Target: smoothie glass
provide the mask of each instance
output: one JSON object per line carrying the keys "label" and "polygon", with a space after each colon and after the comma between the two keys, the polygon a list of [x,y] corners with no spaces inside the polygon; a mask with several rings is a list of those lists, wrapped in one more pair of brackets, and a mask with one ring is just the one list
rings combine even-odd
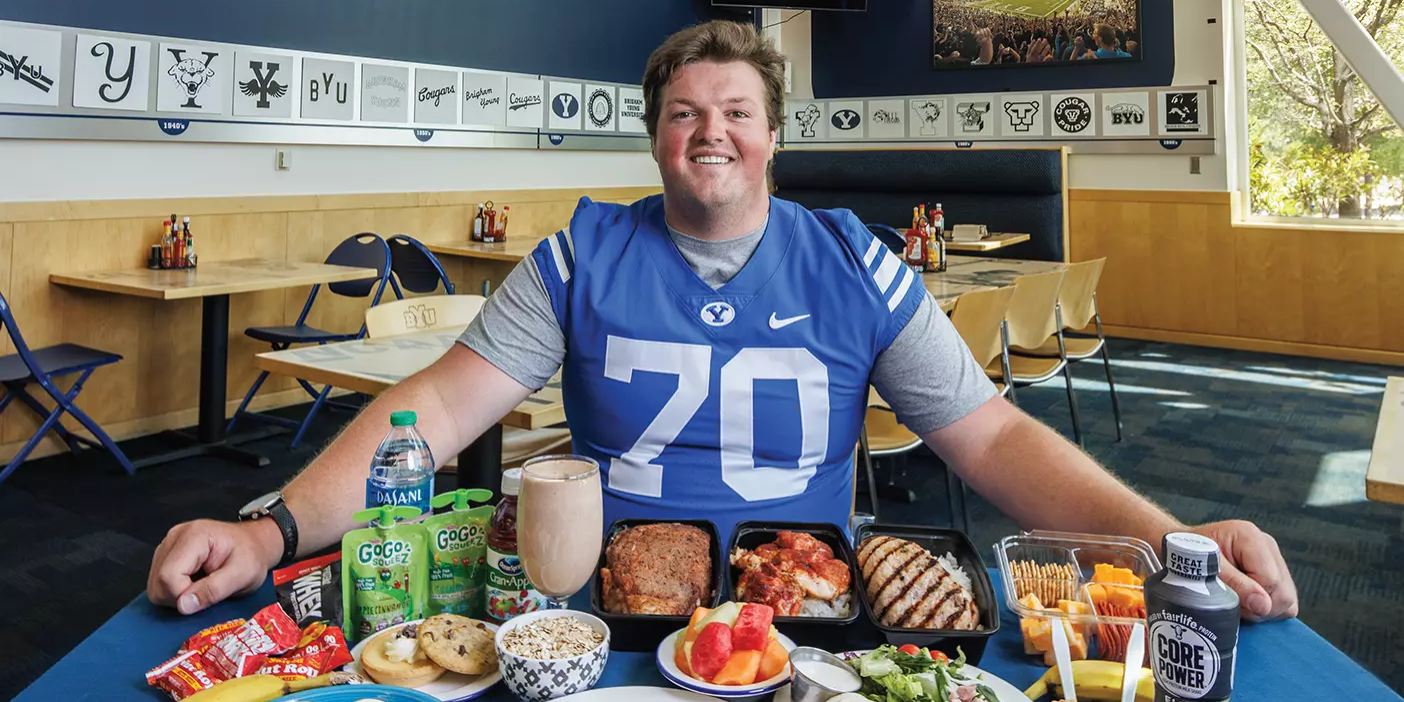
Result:
{"label": "smoothie glass", "polygon": [[558,455],[534,458],[523,464],[517,519],[518,551],[526,574],[533,587],[548,598],[551,609],[566,609],[569,598],[585,586],[593,575],[599,559],[603,532],[602,495],[598,464],[591,458],[575,455]]}

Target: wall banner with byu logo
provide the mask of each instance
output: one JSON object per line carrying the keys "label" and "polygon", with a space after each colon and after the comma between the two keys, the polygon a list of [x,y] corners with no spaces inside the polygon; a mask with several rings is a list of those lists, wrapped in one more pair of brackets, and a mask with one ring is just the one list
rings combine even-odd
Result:
{"label": "wall banner with byu logo", "polygon": [[580,130],[582,122],[581,96],[582,88],[580,83],[557,81],[552,80],[549,84],[549,110],[547,116],[547,128],[554,130]]}
{"label": "wall banner with byu logo", "polygon": [[1097,126],[1096,111],[1097,98],[1094,93],[1056,93],[1049,96],[1048,104],[1050,111],[1050,134],[1056,137],[1088,137],[1097,135]]}
{"label": "wall banner with byu logo", "polygon": [[463,102],[461,122],[465,125],[494,126],[507,126],[507,75],[476,71],[464,71],[462,75],[462,86]]}
{"label": "wall banner with byu logo", "polygon": [[786,105],[787,119],[785,126],[785,141],[790,142],[805,142],[823,140],[827,138],[829,129],[825,112],[827,103],[819,101],[787,101]]}
{"label": "wall banner with byu logo", "polygon": [[361,67],[361,121],[404,123],[409,120],[409,68],[398,66],[364,63]]}
{"label": "wall banner with byu logo", "polygon": [[514,76],[507,79],[507,125],[513,127],[540,129],[543,124],[545,83],[541,80]]}
{"label": "wall banner with byu logo", "polygon": [[625,133],[647,133],[646,125],[644,121],[644,101],[642,89],[633,87],[620,87],[618,91],[619,105],[618,130]]}
{"label": "wall banner with byu logo", "polygon": [[617,101],[615,87],[605,85],[586,85],[584,92],[584,126],[587,131],[606,132],[613,132],[616,128]]}
{"label": "wall banner with byu logo", "polygon": [[459,72],[420,68],[415,68],[414,105],[414,121],[419,123],[458,124],[458,90]]}
{"label": "wall banner with byu logo", "polygon": [[864,138],[866,122],[864,101],[841,101],[828,103],[828,135],[831,140],[859,140]]}
{"label": "wall banner with byu logo", "polygon": [[234,65],[233,115],[240,116],[291,118],[293,98],[292,92],[295,58],[289,55],[264,54],[236,51]]}
{"label": "wall banner with byu logo", "polygon": [[888,100],[867,100],[866,105],[866,131],[869,139],[902,139],[906,137],[906,101],[898,98]]}
{"label": "wall banner with byu logo", "polygon": [[907,100],[908,110],[908,136],[917,139],[945,138],[949,132],[952,117],[950,113],[950,99],[935,97],[918,97]]}
{"label": "wall banner with byu logo", "polygon": [[149,100],[150,66],[152,46],[150,42],[98,35],[79,34],[74,54],[73,103],[74,107],[136,111],[147,111],[150,107]]}
{"label": "wall banner with byu logo", "polygon": [[228,114],[224,101],[230,90],[234,61],[234,52],[227,47],[217,45],[162,43],[160,47],[158,66],[157,109],[163,112],[190,112],[214,115]]}
{"label": "wall banner with byu logo", "polygon": [[62,71],[62,34],[58,32],[0,25],[0,103],[52,106],[58,106]]}
{"label": "wall banner with byu logo", "polygon": [[1046,133],[1045,126],[1048,115],[1043,94],[1006,94],[1000,96],[998,102],[998,118],[1000,126],[1000,136],[1006,138],[1043,137]]}
{"label": "wall banner with byu logo", "polygon": [[351,120],[355,118],[355,99],[354,95],[355,73],[355,64],[350,62],[308,58],[303,60],[300,83],[301,89],[301,117],[314,119]]}

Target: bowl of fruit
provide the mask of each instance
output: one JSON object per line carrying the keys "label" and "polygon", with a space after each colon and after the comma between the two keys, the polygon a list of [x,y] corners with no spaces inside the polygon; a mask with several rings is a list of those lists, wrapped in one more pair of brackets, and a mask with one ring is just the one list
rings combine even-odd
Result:
{"label": "bowl of fruit", "polygon": [[755,697],[771,693],[789,683],[790,674],[789,654],[796,644],[773,627],[774,610],[768,605],[728,602],[713,609],[699,607],[693,612],[688,626],[664,638],[657,651],[657,665],[662,675],[678,687],[705,695],[731,700]]}

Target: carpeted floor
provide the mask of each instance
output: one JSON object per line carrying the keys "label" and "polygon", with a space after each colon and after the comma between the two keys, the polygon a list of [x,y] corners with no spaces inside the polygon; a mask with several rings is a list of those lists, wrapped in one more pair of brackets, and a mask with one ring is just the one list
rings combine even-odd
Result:
{"label": "carpeted floor", "polygon": [[[1111,345],[1126,429],[1126,440],[1117,444],[1101,363],[1088,361],[1073,367],[1089,452],[1131,484],[1189,523],[1234,518],[1252,519],[1277,537],[1301,589],[1303,620],[1395,689],[1404,689],[1404,561],[1404,507],[1365,502],[1363,480],[1385,376],[1391,368],[1119,340]],[[13,696],[143,590],[152,550],[172,524],[200,517],[229,518],[248,500],[282,484],[337,431],[346,414],[324,414],[301,450],[287,451],[285,437],[249,445],[273,457],[273,466],[258,470],[202,458],[121,476],[104,457],[55,457],[25,464],[0,490],[0,617],[8,634],[0,639],[0,700]],[[946,525],[945,480],[934,457],[917,453],[906,463],[905,480],[922,498],[915,504],[881,503],[883,522]],[[1070,436],[1071,428],[1063,385],[1059,381],[1020,391],[1020,406]],[[991,564],[993,543],[1018,527],[978,497],[971,498],[971,536]],[[134,456],[151,449],[148,439],[123,443]]]}

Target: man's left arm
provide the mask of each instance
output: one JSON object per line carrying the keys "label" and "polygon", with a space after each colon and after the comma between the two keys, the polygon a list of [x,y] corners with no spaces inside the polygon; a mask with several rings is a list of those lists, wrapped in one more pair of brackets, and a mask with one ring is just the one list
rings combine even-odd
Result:
{"label": "man's left arm", "polygon": [[1135,536],[1159,548],[1163,535],[1173,531],[1192,531],[1212,538],[1221,545],[1226,562],[1220,577],[1240,595],[1242,616],[1251,620],[1296,617],[1298,610],[1297,592],[1276,541],[1250,522],[1238,520],[1209,523],[1194,527],[1186,526],[1120,481],[1067,439],[999,397],[995,398],[950,425],[921,435],[926,444],[956,470],[970,486],[1025,528]]}
{"label": "man's left arm", "polygon": [[1071,442],[994,394],[994,388],[936,302],[927,295],[890,345],[877,356],[871,382],[904,423],[978,492],[1025,528],[1136,536],[1159,548],[1165,532],[1188,529],[1214,538],[1224,551],[1226,565],[1221,577],[1240,594],[1243,615],[1251,620],[1297,615],[1297,593],[1275,540],[1247,521],[1224,521],[1189,528],[1118,480]]}

